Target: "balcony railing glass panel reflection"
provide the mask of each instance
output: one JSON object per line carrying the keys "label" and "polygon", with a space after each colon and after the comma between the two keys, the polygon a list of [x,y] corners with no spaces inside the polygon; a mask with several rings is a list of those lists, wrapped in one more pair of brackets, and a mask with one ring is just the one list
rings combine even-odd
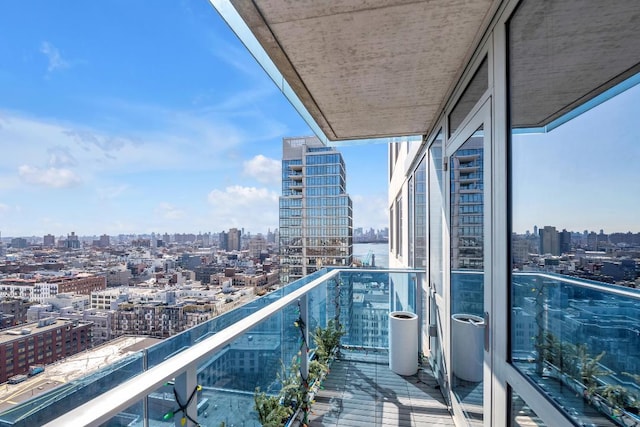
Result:
{"label": "balcony railing glass panel reflection", "polygon": [[[326,327],[328,320],[337,320],[346,331],[341,343],[347,347],[370,348],[386,348],[388,344],[388,314],[391,308],[415,312],[420,305],[417,299],[419,286],[424,277],[424,272],[405,270],[324,269],[236,309],[166,340],[117,364],[83,378],[75,384],[69,383],[0,414],[0,425],[40,425],[49,422],[56,426],[71,416],[68,412],[85,403],[110,413],[108,418],[101,417],[95,410],[89,412],[87,422],[109,425],[143,425],[145,420],[151,425],[169,425],[183,417],[174,390],[184,386],[181,382],[191,369],[202,390],[196,392],[198,404],[198,420],[201,425],[259,425],[253,406],[253,396],[256,388],[271,394],[278,394],[281,376],[301,361],[304,338],[301,323],[302,304],[307,303],[306,329],[312,333],[316,327]],[[120,408],[105,409],[112,401],[99,394],[115,390],[137,375],[133,383],[141,384]],[[169,367],[176,376],[169,378],[149,378],[154,371],[162,370]],[[211,344],[235,328],[241,328],[220,346]],[[205,356],[194,356],[193,363],[183,361],[196,349]],[[309,348],[314,346],[311,333],[308,339]],[[194,379],[194,387],[186,386],[189,395],[196,384]],[[252,326],[243,329],[244,323]]]}
{"label": "balcony railing glass panel reflection", "polygon": [[512,278],[511,352],[513,364],[531,380],[542,392],[579,425],[640,425],[638,414],[640,405],[640,292],[634,289],[552,274],[532,273],[513,273]]}

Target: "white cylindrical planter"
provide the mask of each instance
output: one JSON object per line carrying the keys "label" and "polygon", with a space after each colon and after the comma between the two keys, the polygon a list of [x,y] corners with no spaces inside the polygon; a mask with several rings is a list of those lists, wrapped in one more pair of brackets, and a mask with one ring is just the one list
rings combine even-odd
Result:
{"label": "white cylindrical planter", "polygon": [[405,376],[414,375],[418,369],[418,316],[413,313],[402,311],[396,311],[389,314],[389,367],[394,373]]}
{"label": "white cylindrical planter", "polygon": [[483,318],[472,314],[454,314],[452,317],[452,354],[453,374],[460,379],[471,382],[480,382],[483,378],[483,361],[484,333],[485,323]]}

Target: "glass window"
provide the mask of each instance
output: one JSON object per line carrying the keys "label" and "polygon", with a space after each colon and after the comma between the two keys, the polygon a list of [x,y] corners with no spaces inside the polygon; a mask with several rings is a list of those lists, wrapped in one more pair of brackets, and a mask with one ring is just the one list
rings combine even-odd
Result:
{"label": "glass window", "polygon": [[414,244],[414,267],[419,268],[426,268],[426,238],[427,234],[426,229],[427,222],[426,213],[426,159],[423,157],[415,171],[414,214],[415,239]]}
{"label": "glass window", "polygon": [[443,158],[442,152],[443,146],[443,136],[441,132],[429,148],[429,249],[429,275],[431,285],[439,295],[442,295],[443,265],[443,242],[442,238],[443,232],[443,225],[446,220],[443,195],[444,191]]}
{"label": "glass window", "polygon": [[408,196],[407,200],[408,204],[407,220],[408,232],[408,261],[410,267],[415,267],[414,252],[415,239],[414,232],[414,186],[414,178],[415,177],[411,176],[408,181]]}
{"label": "glass window", "polygon": [[638,261],[640,257],[640,170],[636,163],[640,156],[640,123],[637,118],[640,107],[639,67],[640,53],[635,19],[640,12],[640,4],[631,1],[610,3],[604,10],[597,1],[546,3],[523,1],[509,23],[509,76],[511,139],[510,145],[511,303],[510,355],[512,364],[564,412],[566,417],[579,425],[632,425],[636,423],[640,397],[640,326],[637,308],[640,304]]}
{"label": "glass window", "polygon": [[515,391],[511,390],[511,394],[510,398],[511,404],[511,416],[510,425],[513,427],[531,427],[536,426],[541,427],[545,427],[546,425],[537,415]]}
{"label": "glass window", "polygon": [[402,247],[403,243],[402,238],[403,234],[402,201],[402,194],[399,194],[396,199],[395,205],[396,207],[396,252],[398,256],[402,256]]}
{"label": "glass window", "polygon": [[474,75],[458,101],[449,116],[449,136],[453,135],[488,88],[488,60],[485,58]]}
{"label": "glass window", "polygon": [[395,218],[395,211],[393,203],[390,207],[390,222],[389,239],[390,251],[391,253],[395,253],[396,244],[395,243],[395,233],[396,235],[395,226],[396,223]]}
{"label": "glass window", "polygon": [[[462,219],[467,215],[460,210],[464,197],[470,195],[466,190],[462,190],[462,185],[471,182],[476,183],[478,188],[473,190],[474,204],[484,211],[483,177],[484,161],[484,129],[481,125],[449,158],[450,182],[450,280],[451,328],[452,390],[467,417],[478,419],[483,417],[482,406],[477,404],[483,400],[483,367],[484,363],[483,328],[475,326],[482,322],[484,317],[484,230],[482,226],[464,226]],[[469,333],[469,325],[473,332]]]}

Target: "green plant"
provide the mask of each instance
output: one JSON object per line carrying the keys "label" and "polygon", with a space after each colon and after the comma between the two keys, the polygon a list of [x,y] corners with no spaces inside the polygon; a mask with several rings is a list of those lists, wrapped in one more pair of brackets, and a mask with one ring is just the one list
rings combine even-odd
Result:
{"label": "green plant", "polygon": [[314,381],[319,380],[325,375],[329,372],[329,366],[325,363],[316,358],[310,362],[309,367],[309,374],[308,383],[311,385]]}
{"label": "green plant", "polygon": [[[634,413],[637,413],[640,408],[640,397],[637,392],[632,391],[636,388],[630,389],[632,390],[627,390],[628,394],[629,402],[629,408],[634,408]],[[628,376],[632,378],[636,383],[636,384],[640,383],[640,375],[636,374],[632,374],[627,372],[622,372],[622,375]]]}
{"label": "green plant", "polygon": [[542,339],[536,344],[536,348],[540,355],[542,360],[546,362],[550,363],[556,367],[560,365],[561,344],[554,334],[546,332],[542,334]]}
{"label": "green plant", "polygon": [[598,389],[596,393],[606,400],[610,407],[614,407],[625,408],[631,405],[631,399],[629,394],[626,388],[622,386],[618,385],[613,385],[609,384]]}
{"label": "green plant", "polygon": [[344,332],[341,327],[336,327],[334,321],[330,320],[326,328],[316,328],[313,337],[316,348],[316,358],[309,363],[309,375],[307,379],[307,384],[303,384],[300,369],[299,357],[295,355],[288,369],[281,360],[281,369],[277,376],[280,387],[278,395],[268,395],[256,388],[254,395],[254,403],[261,425],[270,427],[283,426],[299,405],[306,412],[308,408],[308,401],[309,385],[318,380],[329,371],[328,362],[338,348]]}
{"label": "green plant", "polygon": [[316,346],[316,355],[320,363],[327,364],[329,360],[337,350],[339,347],[341,338],[345,333],[341,325],[336,325],[335,320],[329,320],[326,328],[317,327],[313,334],[313,339]]}
{"label": "green plant", "polygon": [[260,391],[260,389],[256,387],[254,394],[254,406],[258,414],[258,417],[261,425],[268,427],[276,427],[283,426],[289,417],[293,414],[293,410],[280,404],[280,396],[272,396]]}
{"label": "green plant", "polygon": [[281,360],[281,370],[277,375],[277,379],[280,387],[279,391],[277,395],[268,395],[257,388],[254,393],[254,406],[258,414],[259,421],[263,426],[272,427],[283,426],[293,414],[296,408],[300,405],[304,405],[307,399],[307,389],[302,384],[300,373],[300,365],[295,355],[289,368],[287,368]]}
{"label": "green plant", "polygon": [[281,371],[278,375],[278,379],[281,385],[280,394],[281,401],[284,406],[291,408],[295,408],[305,400],[306,392],[302,386],[302,381],[300,373],[300,364],[297,360],[297,356],[294,357],[288,370],[281,361]]}
{"label": "green plant", "polygon": [[597,381],[597,377],[606,375],[609,373],[602,369],[599,364],[600,360],[604,357],[605,353],[604,351],[597,356],[592,358],[585,352],[580,357],[579,361],[580,365],[580,380],[588,389],[592,390],[599,385]]}

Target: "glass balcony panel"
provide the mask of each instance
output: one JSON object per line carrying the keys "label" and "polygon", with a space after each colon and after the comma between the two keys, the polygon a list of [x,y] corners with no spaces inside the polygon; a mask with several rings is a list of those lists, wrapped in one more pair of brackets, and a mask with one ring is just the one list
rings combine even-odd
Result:
{"label": "glass balcony panel", "polygon": [[640,423],[640,419],[637,415],[640,402],[640,338],[638,331],[640,292],[634,289],[619,288],[585,280],[540,273],[514,273],[512,281],[512,363],[531,380],[550,399],[571,418],[582,425],[634,425],[628,423]]}
{"label": "glass balcony panel", "polygon": [[41,394],[0,414],[0,425],[21,425],[28,426],[43,425],[51,420],[61,416],[79,405],[99,397],[104,391],[110,389],[142,372],[143,368],[143,353],[139,352],[112,364],[99,371],[61,385],[47,392]]}
{"label": "glass balcony panel", "polygon": [[518,394],[515,391],[511,390],[511,426],[516,427],[531,427],[536,426],[541,427],[545,427],[546,425]]}
{"label": "glass balcony panel", "polygon": [[359,270],[341,270],[340,275],[340,294],[338,298],[340,303],[340,320],[345,330],[345,334],[342,338],[342,344],[348,347],[388,349],[388,316],[390,311],[397,310],[402,310],[420,314],[416,311],[419,306],[417,300],[417,287],[425,274],[419,271],[401,272],[391,272],[387,270]]}
{"label": "glass balcony panel", "polygon": [[143,427],[144,423],[145,415],[143,402],[141,401],[121,412],[108,421],[100,425],[100,427],[139,427]]}
{"label": "glass balcony panel", "polygon": [[319,270],[319,271],[298,280],[284,287],[278,289],[260,298],[258,298],[242,306],[225,313],[217,317],[159,343],[148,349],[148,368],[155,366],[173,355],[178,353],[209,336],[214,334],[274,302],[316,279],[326,272],[326,270]]}
{"label": "glass balcony panel", "polygon": [[[313,331],[319,326],[325,328],[329,320],[338,320],[347,333],[342,342],[383,349],[388,347],[388,313],[394,304],[396,308],[414,312],[421,305],[417,300],[417,286],[424,278],[424,272],[348,269],[339,272],[305,294],[308,306],[309,345],[312,351],[305,354],[301,352],[303,341],[303,325],[300,306],[305,298],[295,300],[278,311],[269,315],[256,326],[238,336],[222,348],[212,353],[210,357],[197,368],[197,383],[203,387],[198,395],[199,421],[202,425],[259,425],[253,400],[256,387],[275,396],[282,386],[282,379],[292,375],[298,375],[301,358],[313,354]],[[140,352],[120,362],[15,407],[0,416],[0,420],[8,424],[40,425],[64,414],[93,398],[103,406],[100,395],[143,372],[145,367],[155,366],[171,358],[287,295],[329,271],[324,269],[312,275],[168,339],[144,352]],[[174,425],[176,417],[182,417],[173,393],[173,383],[166,383],[147,396],[142,393],[136,404],[115,416],[103,425],[141,425],[147,416],[149,425]]]}
{"label": "glass balcony panel", "polygon": [[467,313],[482,317],[484,314],[484,273],[475,271],[462,271],[458,270],[451,272],[451,307],[452,313]]}
{"label": "glass balcony panel", "polygon": [[[156,390],[147,396],[148,418],[148,425],[153,426],[171,426],[175,425],[175,420],[185,420],[185,426],[188,419],[176,401],[174,391],[174,382],[171,381],[164,384]],[[200,391],[195,391],[194,400],[197,395],[198,407],[198,418],[205,417],[205,412],[209,409],[210,401],[205,395],[204,388]],[[138,410],[143,413],[142,402],[118,415],[130,415],[129,410]],[[110,426],[129,425],[127,424],[117,424],[118,418],[117,416],[104,426]],[[136,421],[136,426],[143,424]],[[124,420],[129,419],[125,416]]]}

